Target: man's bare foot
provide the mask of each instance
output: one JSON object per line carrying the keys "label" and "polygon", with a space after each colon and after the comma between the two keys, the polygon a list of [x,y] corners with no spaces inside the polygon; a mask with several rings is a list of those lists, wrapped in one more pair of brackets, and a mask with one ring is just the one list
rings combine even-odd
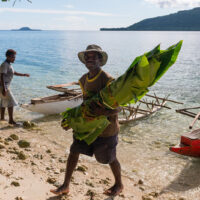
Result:
{"label": "man's bare foot", "polygon": [[10,123],[8,124],[16,125],[14,124],[18,124],[13,120],[8,122]]}
{"label": "man's bare foot", "polygon": [[11,125],[18,126],[21,124],[18,123],[13,120],[14,121],[11,121],[7,122]]}
{"label": "man's bare foot", "polygon": [[8,122],[11,126],[12,125],[17,127],[21,125],[21,124],[14,121],[10,121]]}
{"label": "man's bare foot", "polygon": [[114,185],[103,193],[106,195],[111,196],[115,196],[119,195],[122,191],[123,190],[123,186],[121,183],[120,185],[116,184]]}
{"label": "man's bare foot", "polygon": [[61,186],[58,188],[54,190],[53,189],[49,191],[55,194],[56,195],[61,195],[65,194],[65,195],[69,193],[69,187],[66,187],[62,185],[63,186]]}

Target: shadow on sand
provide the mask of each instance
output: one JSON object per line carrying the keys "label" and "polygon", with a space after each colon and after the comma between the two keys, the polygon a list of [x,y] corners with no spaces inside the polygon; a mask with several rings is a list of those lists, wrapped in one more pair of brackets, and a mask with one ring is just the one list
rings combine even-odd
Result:
{"label": "shadow on sand", "polygon": [[69,196],[65,195],[58,195],[60,196],[55,196],[47,198],[46,200],[62,200],[66,199],[67,200]]}
{"label": "shadow on sand", "polygon": [[[69,196],[65,195],[60,195],[58,196],[54,196],[47,199],[45,200],[62,200],[66,199],[67,200]],[[107,198],[103,200],[113,200],[116,198],[114,197],[107,197]],[[90,200],[93,200],[92,196],[91,199],[89,196]],[[63,197],[64,197],[64,198],[63,199]],[[66,198],[65,199],[65,197],[66,197]]]}
{"label": "shadow on sand", "polygon": [[[0,124],[0,130],[4,131],[2,130],[6,130],[13,129],[11,130],[21,128],[23,126],[21,122],[20,123],[16,125],[11,125],[7,124],[3,123],[5,124]],[[2,127],[1,128],[1,126],[2,126]]]}
{"label": "shadow on sand", "polygon": [[200,186],[200,180],[199,176],[200,172],[200,159],[193,158],[187,163],[185,167],[181,172],[178,177],[174,180],[166,187],[162,189],[161,194],[167,192],[165,191],[179,192],[188,191],[186,190],[194,189]]}
{"label": "shadow on sand", "polygon": [[62,116],[58,114],[56,115],[45,115],[38,118],[32,120],[32,122],[38,123],[45,122],[57,121],[61,121],[61,118]]}

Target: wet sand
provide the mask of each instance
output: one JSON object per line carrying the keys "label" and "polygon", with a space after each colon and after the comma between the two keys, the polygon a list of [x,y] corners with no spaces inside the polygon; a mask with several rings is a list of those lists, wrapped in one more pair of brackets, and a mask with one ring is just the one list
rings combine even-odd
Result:
{"label": "wet sand", "polygon": [[[60,116],[50,116],[33,120],[35,125],[29,129],[22,126],[16,127],[9,126],[6,122],[0,122],[0,199],[3,200],[54,200],[61,199],[71,200],[75,199],[86,200],[92,199],[97,200],[107,200],[112,199],[103,194],[104,190],[112,186],[114,180],[111,171],[108,166],[97,163],[94,158],[81,155],[76,171],[74,172],[70,187],[70,193],[66,196],[57,197],[48,191],[63,183],[65,167],[70,145],[72,141],[72,134],[71,130],[66,132],[60,126]],[[123,193],[113,199],[148,200],[152,200],[156,199],[161,200],[196,200],[200,199],[200,160],[196,159],[178,156],[168,152],[168,144],[165,144],[166,153],[160,153],[159,146],[163,145],[162,141],[156,142],[151,147],[147,146],[143,148],[139,147],[137,142],[129,139],[128,135],[123,134],[134,126],[123,126],[119,135],[118,156],[122,166],[122,176],[124,187]],[[30,147],[21,148],[18,144],[20,140],[25,140],[30,143]],[[17,121],[22,121],[20,116]],[[10,136],[13,134],[17,136]]]}

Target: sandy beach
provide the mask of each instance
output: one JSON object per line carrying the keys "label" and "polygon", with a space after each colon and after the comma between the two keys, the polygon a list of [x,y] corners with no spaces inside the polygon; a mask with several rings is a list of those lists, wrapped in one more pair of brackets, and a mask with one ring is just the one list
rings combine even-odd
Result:
{"label": "sandy beach", "polygon": [[[200,199],[200,181],[199,177],[200,169],[200,161],[196,159],[187,160],[183,159],[183,163],[179,163],[175,166],[169,165],[162,168],[162,161],[157,158],[154,159],[156,163],[151,167],[148,166],[148,157],[145,163],[142,157],[134,157],[134,149],[138,147],[124,138],[122,133],[119,135],[118,156],[122,166],[122,174],[124,189],[120,195],[114,198],[105,196],[102,192],[113,184],[113,179],[112,174],[108,166],[97,163],[95,159],[87,156],[81,156],[78,165],[71,181],[70,192],[67,196],[62,196],[56,197],[49,191],[62,183],[65,171],[65,167],[70,145],[72,141],[72,134],[71,130],[66,132],[60,126],[60,116],[51,116],[34,120],[34,126],[28,128],[21,125],[18,127],[9,126],[6,121],[0,122],[0,200],[73,200],[77,199],[84,200],[107,200],[111,199],[150,200],[196,200]],[[179,168],[175,173],[166,170],[174,167]],[[153,174],[152,168],[159,168],[158,173]],[[152,149],[152,153],[156,158],[156,152]],[[24,121],[18,119],[21,123]],[[133,149],[133,153],[129,150]]]}

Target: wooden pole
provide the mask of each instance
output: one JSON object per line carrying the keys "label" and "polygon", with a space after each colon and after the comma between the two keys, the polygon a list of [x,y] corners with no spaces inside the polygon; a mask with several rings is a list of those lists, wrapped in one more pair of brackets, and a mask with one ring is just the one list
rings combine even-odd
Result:
{"label": "wooden pole", "polygon": [[139,100],[141,101],[138,101],[147,105],[152,105],[162,107],[169,109],[171,109],[171,108],[166,106],[153,103],[150,103]]}
{"label": "wooden pole", "polygon": [[189,129],[192,129],[193,126],[198,119],[200,115],[200,111],[196,116],[195,118],[189,127]]}
{"label": "wooden pole", "polygon": [[[145,113],[151,113],[151,111],[146,110],[138,108],[137,110]],[[121,107],[125,110],[129,110],[128,111],[132,110],[136,110],[136,108],[135,108]]]}
{"label": "wooden pole", "polygon": [[193,109],[199,109],[200,107],[194,107],[190,108],[184,108],[179,110],[185,110],[185,111]]}
{"label": "wooden pole", "polygon": [[[196,114],[192,112],[188,111],[184,109],[178,109],[180,110],[176,110],[176,112],[189,116],[193,118],[195,118]],[[200,121],[200,116],[199,119]]]}
{"label": "wooden pole", "polygon": [[153,98],[157,98],[158,99],[167,101],[179,104],[184,104],[181,102],[179,102],[172,100],[162,98],[153,96],[153,95],[146,94],[145,96],[152,97]]}
{"label": "wooden pole", "polygon": [[45,86],[50,89],[53,88],[67,87],[74,85],[79,85],[79,83],[77,82],[70,82],[70,83],[55,85]]}

